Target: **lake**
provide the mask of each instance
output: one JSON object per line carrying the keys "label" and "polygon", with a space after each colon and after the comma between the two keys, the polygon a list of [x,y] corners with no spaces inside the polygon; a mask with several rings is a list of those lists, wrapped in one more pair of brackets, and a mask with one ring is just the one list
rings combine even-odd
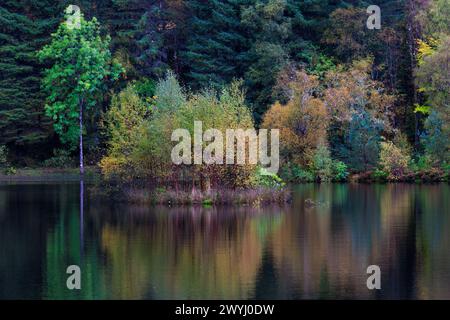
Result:
{"label": "lake", "polygon": [[[140,206],[101,200],[89,195],[89,188],[85,187],[81,212],[80,185],[76,183],[20,183],[0,184],[0,299],[346,299],[450,299],[450,192],[448,184],[424,185],[391,184],[383,185],[348,184],[307,184],[293,187],[294,195],[292,203],[283,207],[264,207],[176,208]],[[82,290],[68,290],[66,269],[69,265],[80,265]],[[370,264],[381,267],[381,290],[368,290],[366,269]]]}

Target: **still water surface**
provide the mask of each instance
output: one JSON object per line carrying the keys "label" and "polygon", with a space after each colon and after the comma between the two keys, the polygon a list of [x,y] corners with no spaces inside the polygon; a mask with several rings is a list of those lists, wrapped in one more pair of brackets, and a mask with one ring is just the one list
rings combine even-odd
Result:
{"label": "still water surface", "polygon": [[[348,298],[353,299],[450,299],[450,192],[448,184],[430,185],[303,185],[296,187],[293,203],[285,207],[239,208],[154,208],[103,201],[90,197],[86,190],[81,213],[80,206],[80,185],[71,183],[43,184],[0,184],[0,299],[320,299]],[[73,264],[80,265],[82,272],[82,290],[72,292],[66,288],[66,267]],[[366,267],[373,264],[380,265],[382,273],[382,290],[370,292],[366,286]],[[312,199],[317,206],[305,206],[306,199]]]}

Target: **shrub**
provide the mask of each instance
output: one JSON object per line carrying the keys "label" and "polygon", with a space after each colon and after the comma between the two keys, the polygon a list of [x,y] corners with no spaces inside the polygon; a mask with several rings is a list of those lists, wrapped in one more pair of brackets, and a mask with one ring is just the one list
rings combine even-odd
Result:
{"label": "shrub", "polygon": [[285,186],[285,184],[281,178],[276,174],[270,172],[266,169],[261,167],[257,169],[256,176],[256,184],[259,186],[270,188],[281,188]]}
{"label": "shrub", "polygon": [[386,181],[388,179],[389,175],[390,174],[386,172],[378,168],[377,169],[376,168],[372,174],[372,178],[377,181]]}
{"label": "shrub", "polygon": [[353,114],[349,125],[349,129],[347,133],[346,142],[345,146],[340,151],[342,157],[348,166],[358,171],[370,170],[376,166],[379,158],[380,142],[380,135],[383,128],[383,123],[375,118],[368,112],[364,110],[360,110]]}
{"label": "shrub", "polygon": [[173,73],[169,71],[166,75],[166,77],[162,79],[157,83],[155,92],[156,104],[156,109],[160,111],[169,111],[173,112],[180,108],[186,101],[186,94],[184,89],[180,85],[176,77]]}
{"label": "shrub", "polygon": [[300,165],[292,164],[287,164],[282,168],[281,172],[282,178],[286,180],[286,181],[295,182],[311,182],[315,181],[315,177],[313,173],[310,171],[299,166]]}
{"label": "shrub", "polygon": [[70,167],[74,165],[74,163],[73,159],[70,154],[71,152],[66,150],[60,149],[55,149],[53,152],[54,156],[51,158],[44,161],[44,165],[45,167],[54,168],[66,168]]}
{"label": "shrub", "polygon": [[11,166],[10,166],[8,167],[4,170],[4,173],[7,175],[13,175],[17,173],[17,172],[16,168],[15,168]]}
{"label": "shrub", "polygon": [[[204,90],[196,94],[187,95],[172,73],[168,73],[166,78],[159,81],[156,87],[155,98],[155,108],[150,112],[133,87],[129,87],[113,99],[112,106],[106,117],[108,132],[110,137],[108,155],[101,162],[103,174],[108,178],[118,178],[122,180],[129,181],[140,178],[145,179],[151,178],[162,179],[167,182],[191,181],[194,187],[198,181],[204,190],[210,190],[212,186],[224,186],[232,188],[242,188],[250,186],[254,181],[256,166],[248,164],[235,166],[228,166],[224,164],[176,165],[172,163],[171,155],[176,141],[172,141],[172,133],[177,129],[185,129],[194,138],[194,121],[201,121],[203,131],[214,128],[225,134],[225,129],[253,129],[254,125],[250,109],[245,103],[245,96],[242,90],[240,82],[234,82],[225,88],[219,93],[213,90]],[[193,140],[182,137],[183,143],[193,144]],[[203,147],[210,144],[205,140]],[[192,153],[189,160],[193,163]]]}
{"label": "shrub", "polygon": [[6,146],[2,145],[0,147],[0,170],[2,170],[4,174],[9,175],[15,174],[16,173],[16,169],[10,165],[10,164],[8,161],[8,149]]}
{"label": "shrub", "polygon": [[137,94],[142,97],[151,98],[155,96],[156,86],[156,84],[154,80],[150,79],[142,79],[144,80],[136,81],[134,84],[134,88]]}
{"label": "shrub", "polygon": [[139,141],[141,134],[141,128],[146,120],[150,115],[150,111],[148,106],[137,93],[134,86],[130,85],[118,94],[113,96],[111,106],[105,117],[107,135],[109,136],[107,156],[101,160],[100,165],[102,171],[106,178],[111,178],[115,176],[126,180],[134,175],[131,156]]}
{"label": "shrub", "polygon": [[315,174],[318,179],[323,182],[332,181],[332,161],[331,157],[330,152],[327,146],[321,143],[316,150],[313,157],[313,166]]}
{"label": "shrub", "polygon": [[344,162],[340,161],[333,161],[332,167],[333,175],[333,181],[341,182],[347,180],[349,173],[347,167],[347,166]]}
{"label": "shrub", "polygon": [[390,140],[386,142],[381,142],[380,147],[380,160],[379,164],[381,169],[388,174],[389,179],[396,180],[403,176],[407,172],[408,168],[408,164],[410,163],[410,158],[409,154],[405,154],[401,149],[394,145]]}
{"label": "shrub", "polygon": [[7,147],[3,145],[0,145],[0,168],[4,168],[8,167],[8,159],[7,161],[8,152]]}
{"label": "shrub", "polygon": [[412,159],[410,163],[410,166],[411,170],[417,173],[418,172],[426,171],[430,169],[431,169],[431,160],[429,156],[427,155],[419,155],[416,159]]}
{"label": "shrub", "polygon": [[422,135],[422,141],[424,145],[426,154],[430,156],[433,161],[439,164],[442,164],[450,159],[450,147],[449,138],[450,138],[448,126],[444,121],[441,115],[433,110],[425,122],[426,133]]}

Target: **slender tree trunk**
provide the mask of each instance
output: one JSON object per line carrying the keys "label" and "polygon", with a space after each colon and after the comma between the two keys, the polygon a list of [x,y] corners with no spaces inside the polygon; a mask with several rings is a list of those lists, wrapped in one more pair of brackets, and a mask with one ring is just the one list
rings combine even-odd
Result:
{"label": "slender tree trunk", "polygon": [[[409,49],[410,62],[411,74],[412,105],[414,106],[418,101],[418,97],[414,77],[414,69],[416,68],[417,62],[416,58],[417,50],[416,39],[419,38],[421,32],[420,27],[415,19],[416,14],[418,9],[416,5],[416,0],[409,0],[406,7],[407,13],[406,23],[407,31],[407,42]],[[420,115],[417,111],[414,115],[414,144],[416,151],[419,146],[420,141],[419,138],[419,133]]]}
{"label": "slender tree trunk", "polygon": [[79,132],[79,144],[80,151],[79,155],[80,165],[80,175],[84,176],[84,168],[83,149],[83,103],[84,103],[82,99],[80,102],[79,122],[80,131]]}

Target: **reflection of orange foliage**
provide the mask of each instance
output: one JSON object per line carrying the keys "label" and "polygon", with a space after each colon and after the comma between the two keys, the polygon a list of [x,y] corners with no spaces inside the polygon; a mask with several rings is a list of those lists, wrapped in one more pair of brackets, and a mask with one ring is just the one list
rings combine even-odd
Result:
{"label": "reflection of orange foliage", "polygon": [[[195,213],[191,216],[173,216],[162,215],[156,229],[149,225],[132,226],[133,236],[123,229],[104,226],[102,232],[102,246],[108,258],[110,274],[106,276],[111,279],[113,290],[113,298],[128,299],[141,298],[150,291],[156,298],[176,298],[245,299],[253,297],[256,278],[262,258],[263,244],[254,226],[255,217],[220,221],[217,215],[202,216]],[[180,225],[178,219],[185,220],[183,230],[179,230]]]}
{"label": "reflection of orange foliage", "polygon": [[[287,215],[280,229],[273,236],[273,254],[281,285],[288,292],[302,292],[302,298],[309,299],[323,298],[348,297],[369,298],[369,293],[365,285],[365,271],[361,266],[365,265],[365,255],[355,255],[351,235],[351,228],[345,227],[338,231],[333,228],[331,207],[325,206],[303,210],[299,213]],[[319,194],[325,199],[331,199],[332,185],[320,186],[319,192],[313,189],[311,193],[305,192],[300,203],[301,205],[306,198]]]}

